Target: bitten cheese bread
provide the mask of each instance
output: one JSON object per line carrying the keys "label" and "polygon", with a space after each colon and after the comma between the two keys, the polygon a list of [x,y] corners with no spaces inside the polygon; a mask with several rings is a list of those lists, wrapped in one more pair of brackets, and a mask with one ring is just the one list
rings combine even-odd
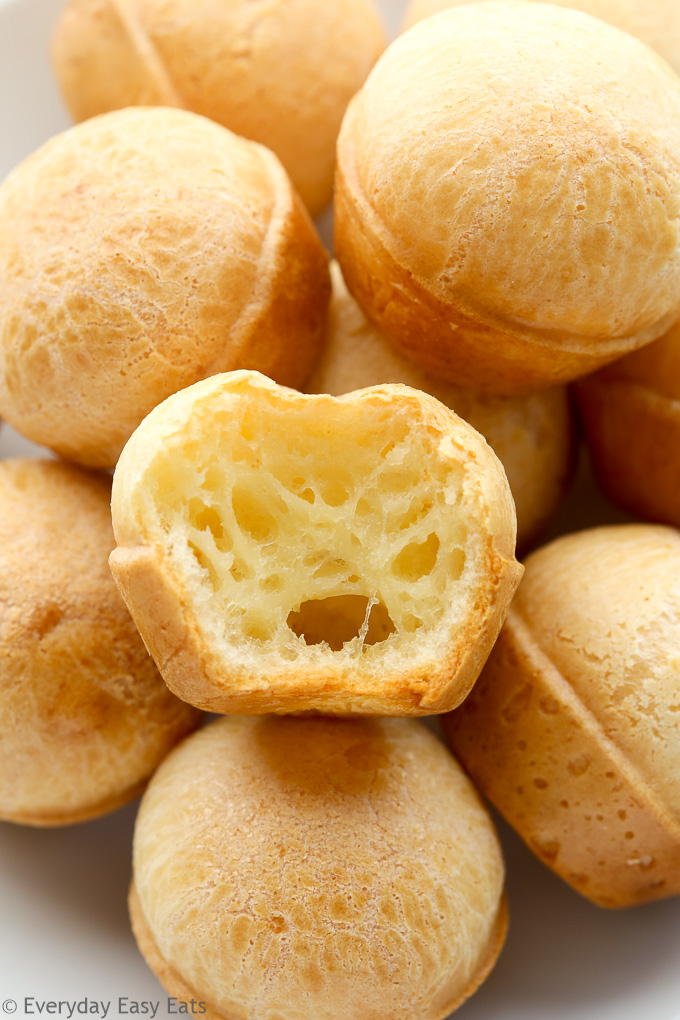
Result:
{"label": "bitten cheese bread", "polygon": [[435,398],[404,386],[383,385],[340,397],[300,394],[280,387],[254,372],[237,372],[211,378],[173,396],[148,416],[125,447],[114,476],[112,511],[118,547],[109,560],[123,596],[166,682],[183,700],[221,713],[310,712],[405,714],[439,713],[461,702],[473,684],[497,634],[522,570],[514,558],[515,510],[503,468],[482,437]]}
{"label": "bitten cheese bread", "polygon": [[[680,72],[680,4],[675,0],[545,0],[556,6],[562,6],[582,11],[635,36],[652,48],[666,60],[676,72]],[[417,22],[449,8],[471,2],[471,0],[411,0],[404,19],[404,29],[411,27]]]}
{"label": "bitten cheese bread", "polygon": [[134,837],[134,880],[129,901],[134,932],[147,963],[173,997],[205,1003],[207,1020],[294,1018],[304,1020],[443,1020],[478,988],[494,964],[503,943],[507,924],[501,853],[492,824],[471,784],[446,749],[423,725],[413,720],[297,718],[221,718],[183,743],[158,770],[140,806]]}
{"label": "bitten cheese bread", "polygon": [[577,392],[588,443],[597,479],[612,500],[639,517],[680,527],[680,326],[676,325],[663,338],[635,353],[580,381]]}
{"label": "bitten cheese bread", "polygon": [[113,545],[110,515],[110,479],[58,462],[34,460],[5,460],[0,463],[0,771],[0,819],[38,826],[64,825],[101,815],[137,796],[160,761],[179,740],[198,725],[201,714],[172,695],[162,681],[114,585],[106,561]]}
{"label": "bitten cheese bread", "polygon": [[601,906],[622,907],[680,893],[680,534],[673,529],[646,525],[621,525],[594,529],[562,537],[528,557],[524,578],[484,672],[467,702],[444,720],[450,743],[470,775],[541,859],[578,891]]}
{"label": "bitten cheese bread", "polygon": [[373,323],[422,369],[458,385],[500,393],[527,393],[578,377],[661,336],[677,318],[680,307],[680,79],[640,41],[584,13],[526,0],[500,0],[453,8],[417,24],[388,48],[347,110],[338,144],[335,245],[347,286]]}
{"label": "bitten cheese bread", "polygon": [[95,118],[55,137],[11,173],[0,189],[0,415],[24,435],[70,459],[90,466],[113,467],[123,446],[142,418],[166,396],[208,375],[237,368],[253,368],[295,387],[306,382],[317,357],[330,289],[326,254],[280,163],[270,151],[194,114],[172,109],[129,109]]}
{"label": "bitten cheese bread", "polygon": [[384,383],[403,383],[431,394],[451,408],[484,436],[503,464],[516,506],[518,548],[525,549],[534,542],[561,502],[569,483],[574,455],[574,437],[568,397],[563,386],[524,397],[500,397],[463,389],[428,375],[407,359],[372,326],[347,290],[338,263],[333,261],[331,268],[333,291],[325,335],[324,352],[306,388],[307,392],[339,395],[369,386]]}
{"label": "bitten cheese bread", "polygon": [[337,135],[345,109],[385,46],[383,28],[372,0],[274,0],[265,4],[242,0],[134,0],[70,0],[57,26],[52,45],[53,64],[66,104],[77,121],[127,106],[156,105],[184,108],[205,116],[246,137],[265,145],[278,155],[312,215],[317,215],[331,200]]}

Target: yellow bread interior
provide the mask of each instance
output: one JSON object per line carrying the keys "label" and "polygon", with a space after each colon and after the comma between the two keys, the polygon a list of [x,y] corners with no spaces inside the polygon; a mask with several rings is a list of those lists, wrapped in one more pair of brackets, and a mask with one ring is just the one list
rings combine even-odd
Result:
{"label": "yellow bread interior", "polygon": [[306,396],[282,389],[256,373],[240,372],[212,378],[174,396],[149,416],[127,445],[115,474],[113,501],[114,526],[119,547],[158,546],[181,585],[205,636],[230,662],[241,661],[260,674],[277,667],[322,667],[326,664],[366,669],[380,677],[383,670],[446,657],[452,644],[474,634],[470,621],[504,589],[505,575],[520,576],[513,558],[515,531],[514,508],[502,467],[481,436],[432,398],[403,386],[377,387],[342,397]]}

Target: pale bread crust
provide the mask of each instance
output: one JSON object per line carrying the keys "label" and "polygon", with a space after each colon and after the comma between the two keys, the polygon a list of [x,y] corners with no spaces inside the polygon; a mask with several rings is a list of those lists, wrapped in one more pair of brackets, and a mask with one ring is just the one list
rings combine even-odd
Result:
{"label": "pale bread crust", "polygon": [[117,794],[75,811],[23,811],[13,812],[11,817],[4,819],[13,823],[41,828],[51,828],[72,825],[91,820],[112,812],[141,796],[148,784],[148,777],[134,784]]}
{"label": "pale bread crust", "polygon": [[[603,605],[599,621],[593,604],[582,608],[582,645],[572,645],[572,613],[568,619],[553,612],[562,585],[568,590],[569,546],[581,541],[592,546],[593,603],[605,599],[607,565],[598,563],[596,549],[600,533],[609,540],[618,529],[608,528],[568,537],[536,553],[545,579],[552,570],[554,599],[544,608],[551,625],[541,618],[534,597],[523,603],[520,591],[479,681],[466,703],[443,721],[448,740],[472,778],[541,859],[576,890],[602,907],[626,907],[680,893],[680,808],[668,777],[668,757],[655,766],[641,748],[649,749],[648,708],[628,708],[626,684],[636,685],[622,663],[637,662],[637,651],[628,649],[626,633],[618,635],[609,608]],[[633,586],[624,593],[620,577],[610,582],[609,604],[630,605],[631,625],[636,604],[662,613],[663,603]],[[658,648],[656,664],[649,662],[648,677],[672,687],[672,663],[664,670],[665,682],[657,680],[654,671],[677,652],[667,638]],[[669,530],[634,526],[618,530],[652,543],[658,535],[662,551],[664,540],[678,543]],[[611,675],[620,682],[621,707],[607,706],[607,686]],[[657,726],[669,742],[675,739],[667,721]],[[614,660],[599,659],[599,648],[610,647]],[[529,557],[526,576],[530,588],[535,576]],[[565,651],[558,651],[562,632]],[[635,563],[635,551],[627,550]]]}
{"label": "pale bread crust", "polygon": [[200,714],[170,694],[151,661],[110,577],[106,559],[114,543],[110,519],[110,479],[56,461],[4,460],[0,465],[0,656],[2,663],[0,713],[0,818],[34,826],[67,825],[105,814],[139,795],[148,778],[170,749],[200,722]]}
{"label": "pale bread crust", "polygon": [[[540,0],[554,5],[572,8],[594,16],[638,38],[662,56],[676,72],[680,72],[680,7],[675,0]],[[471,0],[411,0],[404,17],[403,28],[408,29],[418,22],[443,10],[471,2]]]}
{"label": "pale bread crust", "polygon": [[[607,221],[605,194],[589,179],[551,191],[547,176],[537,172],[512,187],[498,178],[504,144],[509,146],[516,161],[524,145],[526,166],[541,165],[549,97],[519,115],[526,62],[514,64],[517,81],[504,83],[513,101],[513,137],[482,71],[486,63],[497,73],[502,26],[532,38],[526,49],[537,57],[570,37],[574,53],[597,47],[630,82],[633,65],[652,89],[680,111],[680,82],[654,55],[624,34],[580,13],[531,3],[469,5],[442,13],[416,26],[388,49],[348,109],[338,143],[335,245],[347,286],[376,327],[422,369],[462,386],[500,393],[527,393],[578,377],[659,337],[677,318],[680,278],[674,210],[680,188],[680,142],[665,116],[645,108],[646,93],[629,88],[623,108],[632,123],[614,128],[607,120],[608,82],[592,83],[604,93],[589,112],[593,123],[577,139],[571,97],[544,142],[560,151],[565,181],[576,182],[598,135],[598,159],[626,162],[630,153],[620,140],[621,130],[630,130],[636,169],[625,169],[626,180],[639,175],[640,193],[633,203],[620,196],[627,212]],[[480,53],[468,90],[470,103],[462,103],[458,125],[448,68],[458,57],[460,28],[482,39],[485,20],[493,17],[494,46]],[[623,257],[627,237],[647,228],[637,217],[645,193],[651,202],[645,223],[657,222],[656,245],[646,251],[647,270]],[[490,161],[484,195],[501,188],[500,202],[509,205],[500,225],[483,202],[477,158]],[[478,110],[489,136],[481,150],[464,148],[474,135],[467,109]],[[426,96],[445,126],[429,134],[421,116]],[[656,139],[645,149],[638,137],[643,120],[647,132],[655,119]],[[658,206],[644,182],[649,174],[661,182]],[[445,263],[446,251],[465,267],[468,257],[475,260],[471,269],[450,269]],[[509,249],[523,283],[510,286]],[[575,84],[580,72],[571,55],[564,67]],[[579,213],[592,207],[593,225],[579,218]],[[545,231],[535,206],[546,203]],[[532,234],[522,242],[530,214]],[[409,74],[409,90],[396,84]],[[427,137],[437,138],[430,151],[423,140]],[[609,224],[597,238],[597,223]],[[455,176],[444,171],[454,161]],[[403,151],[408,136],[413,152]],[[431,208],[422,208],[421,191]],[[603,257],[609,274],[601,274]]]}
{"label": "pale bread crust", "polygon": [[[201,1015],[208,1020],[237,1020],[234,1014],[230,1016],[214,1007],[211,1003],[205,1002],[199,994],[186,983],[178,973],[163,957],[145,920],[133,880],[130,887],[128,905],[132,929],[138,947],[148,966],[168,993],[179,1001],[189,1003],[200,1001],[205,1005],[205,1010]],[[497,922],[486,956],[481,959],[478,970],[464,991],[453,1001],[447,1005],[442,1013],[432,1017],[432,1020],[443,1020],[460,1007],[474,994],[487,978],[495,965],[505,942],[508,928],[508,915],[507,896],[503,894]]]}
{"label": "pale bread crust", "polygon": [[129,903],[134,934],[147,963],[173,996],[206,1002],[209,1017],[230,1020],[253,1014],[255,1002],[262,1020],[283,1015],[292,1020],[345,1017],[349,1020],[394,1020],[407,1014],[415,1020],[442,1020],[476,990],[496,962],[508,928],[501,853],[490,820],[471,785],[435,737],[412,720],[248,719],[221,718],[181,746],[156,775],[142,803],[135,833],[134,876]]}
{"label": "pale bread crust", "polygon": [[267,146],[278,155],[311,214],[317,216],[331,200],[337,135],[346,105],[361,85],[386,44],[383,29],[372,0],[339,0],[321,4],[316,0],[277,0],[263,7],[240,0],[225,3],[173,1],[170,5],[153,0],[71,0],[61,16],[52,41],[52,59],[65,102],[77,121],[129,105],[159,105],[183,108],[210,118],[238,134]]}
{"label": "pale bread crust", "polygon": [[664,337],[648,347],[579,382],[576,390],[596,477],[609,497],[628,511],[644,519],[680,527],[680,328],[676,325]]}
{"label": "pale bread crust", "polygon": [[338,262],[331,262],[331,277],[333,289],[321,358],[305,389],[309,393],[328,393],[336,395],[383,383],[402,383],[429,393],[453,410],[483,435],[504,466],[517,510],[517,545],[520,553],[532,547],[563,499],[572,476],[576,442],[567,390],[561,387],[521,397],[498,397],[450,385],[420,371],[414,362],[408,360],[373,327],[347,289]]}
{"label": "pale bread crust", "polygon": [[136,108],[99,116],[54,138],[13,171],[0,188],[0,269],[4,282],[0,303],[0,401],[1,415],[23,435],[87,466],[114,467],[122,447],[144,416],[171,393],[213,373],[252,367],[290,386],[304,384],[318,356],[330,289],[327,255],[283,168],[272,152],[198,116],[180,110]]}
{"label": "pale bread crust", "polygon": [[[401,715],[424,715],[443,712],[460,703],[471,689],[495,641],[523,570],[514,558],[515,524],[514,508],[503,469],[483,439],[433,397],[399,385],[384,385],[338,398],[353,402],[359,415],[363,403],[394,401],[424,414],[433,427],[467,450],[475,465],[474,484],[478,492],[482,537],[482,567],[468,622],[452,637],[444,655],[384,672],[355,661],[336,664],[331,659],[322,667],[286,662],[260,670],[246,661],[230,659],[201,625],[186,579],[180,576],[145,517],[145,488],[140,482],[144,461],[165,443],[164,435],[181,431],[193,405],[220,391],[251,388],[250,400],[257,401],[258,388],[277,391],[274,385],[250,372],[210,379],[173,397],[149,416],[126,448],[115,472],[112,512],[118,545],[108,560],[116,582],[146,645],[169,687],[185,701],[211,711],[233,714],[320,712]],[[321,415],[324,402],[337,398],[278,392],[278,399],[290,402],[291,412],[297,400],[318,400]]]}

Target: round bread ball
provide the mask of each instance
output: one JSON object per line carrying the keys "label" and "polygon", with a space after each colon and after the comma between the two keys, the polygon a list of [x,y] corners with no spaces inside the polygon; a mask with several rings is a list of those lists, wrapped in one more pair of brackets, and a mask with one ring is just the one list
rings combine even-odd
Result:
{"label": "round bread ball", "polygon": [[57,136],[15,169],[0,187],[0,414],[22,434],[72,460],[91,466],[113,467],[126,440],[143,418],[168,395],[214,373],[241,367],[255,368],[292,387],[304,384],[316,360],[330,289],[326,254],[279,161],[271,152],[191,113],[171,109],[129,109],[101,116]]}
{"label": "round bread ball", "polygon": [[635,353],[580,381],[577,391],[588,444],[597,478],[609,497],[636,516],[680,527],[680,325],[675,325],[663,338]]}
{"label": "round bread ball", "polygon": [[[598,18],[640,39],[667,60],[676,72],[680,72],[680,5],[677,0],[544,0],[555,5],[579,10]],[[404,23],[405,29],[443,10],[471,2],[471,0],[411,0],[406,12]]]}
{"label": "round bread ball", "polygon": [[113,477],[112,514],[117,544],[109,563],[130,611],[168,686],[182,699],[210,711],[237,714],[318,712],[348,714],[427,715],[451,710],[468,695],[494,643],[524,569],[515,560],[516,513],[505,473],[495,454],[477,432],[431,396],[402,385],[377,386],[340,397],[296,393],[249,371],[212,377],[170,397],[146,418],[124,449]]}
{"label": "round bread ball", "polygon": [[534,542],[562,501],[571,476],[574,457],[574,437],[567,391],[561,387],[522,397],[499,397],[460,388],[427,375],[398,351],[372,326],[347,290],[338,263],[333,261],[330,268],[333,290],[326,330],[324,352],[306,388],[307,392],[339,395],[381,383],[402,383],[429,393],[451,408],[484,436],[504,466],[517,510],[517,544],[519,549],[526,548]]}
{"label": "round bread ball", "polygon": [[134,5],[108,0],[71,0],[61,17],[53,41],[53,62],[66,104],[77,121],[127,106],[158,105],[190,109],[272,149],[279,157],[313,216],[319,213],[331,200],[337,135],[346,106],[365,79],[385,45],[383,30],[372,0],[275,0],[264,5],[246,0],[169,0],[137,0]]}
{"label": "round bread ball", "polygon": [[421,724],[405,720],[284,719],[268,717],[224,717],[183,743],[164,763],[147,790],[138,815],[134,841],[134,880],[130,900],[134,933],[147,962],[172,996],[206,1003],[207,1017],[312,1020],[441,1020],[475,991],[495,963],[507,930],[502,857],[492,823],[468,779],[440,742]]}
{"label": "round bread ball", "polygon": [[114,543],[109,510],[111,480],[63,463],[20,459],[0,461],[0,739],[0,819],[40,826],[64,825],[101,815],[136,797],[167,752],[199,723],[200,713],[171,694],[158,674],[115,587],[106,561]]}
{"label": "round bread ball", "polygon": [[481,678],[465,704],[443,721],[451,745],[470,775],[539,857],[569,884],[597,904],[608,907],[628,906],[680,893],[680,581],[680,534],[673,529],[648,525],[624,525],[599,528],[565,536],[534,553],[526,560],[526,573]]}
{"label": "round bread ball", "polygon": [[389,47],[348,109],[339,140],[336,191],[336,251],[349,289],[378,328],[422,369],[459,385],[499,393],[526,393],[582,375],[662,335],[676,319],[680,305],[680,79],[640,41],[580,12],[522,0],[460,6],[419,23]]}

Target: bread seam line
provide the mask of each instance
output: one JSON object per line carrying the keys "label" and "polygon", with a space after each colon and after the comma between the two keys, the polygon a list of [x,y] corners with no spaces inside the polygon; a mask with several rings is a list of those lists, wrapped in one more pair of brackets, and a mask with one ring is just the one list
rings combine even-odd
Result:
{"label": "bread seam line", "polygon": [[602,723],[575,691],[568,681],[535,639],[521,611],[516,608],[510,610],[505,625],[512,614],[521,641],[526,644],[531,656],[547,667],[547,673],[551,684],[579,722],[603,743],[603,748],[615,766],[635,791],[640,792],[642,799],[647,800],[647,805],[667,829],[672,837],[680,844],[680,823],[669,811],[654,791],[649,780],[618,747],[607,734]]}
{"label": "bread seam line", "polygon": [[181,109],[189,109],[173,84],[169,72],[147,32],[142,26],[133,0],[111,0],[114,9],[127,33],[129,39],[140,58],[145,69],[150,70],[155,83],[161,94],[161,104]]}

